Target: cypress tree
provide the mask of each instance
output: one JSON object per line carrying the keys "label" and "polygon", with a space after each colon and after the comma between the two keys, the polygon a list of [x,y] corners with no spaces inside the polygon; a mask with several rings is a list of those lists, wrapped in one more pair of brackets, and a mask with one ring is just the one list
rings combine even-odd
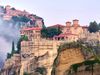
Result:
{"label": "cypress tree", "polygon": [[11,54],[13,57],[14,52],[15,54],[15,49],[14,40],[12,43],[12,49]]}

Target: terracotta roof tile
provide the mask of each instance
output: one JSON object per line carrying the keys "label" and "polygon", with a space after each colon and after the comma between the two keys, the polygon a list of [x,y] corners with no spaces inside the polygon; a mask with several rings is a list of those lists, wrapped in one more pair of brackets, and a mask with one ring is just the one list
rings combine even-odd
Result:
{"label": "terracotta roof tile", "polygon": [[42,28],[37,27],[34,27],[30,28],[26,28],[22,30],[27,30],[25,31],[30,30],[41,30]]}

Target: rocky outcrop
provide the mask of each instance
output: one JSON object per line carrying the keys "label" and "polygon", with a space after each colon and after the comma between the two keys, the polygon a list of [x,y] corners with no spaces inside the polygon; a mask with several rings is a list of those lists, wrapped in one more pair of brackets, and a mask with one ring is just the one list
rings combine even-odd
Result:
{"label": "rocky outcrop", "polygon": [[70,44],[65,44],[59,47],[58,52],[58,54],[54,62],[52,71],[52,75],[64,75],[65,71],[69,69],[72,64],[77,63],[84,61],[84,55],[82,54],[81,47],[78,43],[68,43]]}
{"label": "rocky outcrop", "polygon": [[21,64],[20,63],[20,54],[14,54],[12,57],[6,60],[3,67],[0,72],[0,75],[19,75],[20,71]]}

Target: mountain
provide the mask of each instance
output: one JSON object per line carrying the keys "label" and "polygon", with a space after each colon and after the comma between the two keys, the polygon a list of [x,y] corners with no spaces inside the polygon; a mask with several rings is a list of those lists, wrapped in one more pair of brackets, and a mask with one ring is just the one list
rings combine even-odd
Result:
{"label": "mountain", "polygon": [[[11,44],[13,40],[15,43],[16,44],[20,36],[20,30],[22,26],[38,27],[42,27],[40,28],[44,27],[44,22],[43,18],[40,17],[36,15],[32,14],[31,14],[28,12],[24,10],[25,11],[22,11],[8,5],[7,6],[3,7],[5,6],[0,6],[0,42],[3,42],[1,43],[0,44],[0,51],[1,55],[3,53],[5,55],[9,52],[11,51]],[[0,56],[0,64],[1,64],[3,60],[1,59],[4,58],[6,57],[4,56]],[[5,51],[2,51],[3,50]]]}

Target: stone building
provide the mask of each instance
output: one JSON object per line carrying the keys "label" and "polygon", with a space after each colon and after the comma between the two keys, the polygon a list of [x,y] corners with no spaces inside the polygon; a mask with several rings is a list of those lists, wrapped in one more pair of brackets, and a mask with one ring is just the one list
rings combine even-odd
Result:
{"label": "stone building", "polygon": [[5,7],[5,11],[6,13],[3,17],[4,20],[9,20],[13,17],[11,16],[18,16],[20,15],[25,16],[23,15],[27,16],[30,14],[24,10],[25,11],[21,11],[11,7],[12,6],[8,5]]}
{"label": "stone building", "polygon": [[[39,67],[45,66],[47,69],[47,67],[51,69],[51,65],[53,65],[50,63],[53,63],[54,58],[51,57],[55,56],[52,54],[56,53],[55,54],[57,53],[56,50],[57,49],[55,43],[57,43],[52,40],[48,40],[44,39],[41,38],[41,33],[40,35],[41,28],[33,27],[31,28],[26,28],[22,29],[21,34],[22,36],[24,34],[28,36],[29,40],[30,41],[23,41],[21,44],[21,57],[22,57],[21,61],[23,65],[22,66],[26,65],[27,64],[25,63],[29,63],[27,62],[35,57],[37,57],[45,55],[46,52],[47,54],[46,53],[47,57],[45,58],[45,57],[42,58],[44,59],[40,61],[41,58],[39,59],[38,64]],[[24,67],[22,67],[23,69],[22,70],[24,70]],[[48,58],[48,60],[46,59],[47,58]],[[27,71],[29,72],[28,69]],[[24,62],[25,64],[23,64]],[[22,72],[24,71],[20,71]]]}
{"label": "stone building", "polygon": [[79,24],[79,20],[75,19],[74,21],[73,19],[73,23],[72,26],[70,21],[68,21],[66,22],[66,26],[62,28],[62,31],[63,33],[59,35],[54,37],[54,39],[62,39],[70,41],[76,41],[80,38],[80,34],[81,35],[85,32],[87,32],[87,27],[80,26]]}

